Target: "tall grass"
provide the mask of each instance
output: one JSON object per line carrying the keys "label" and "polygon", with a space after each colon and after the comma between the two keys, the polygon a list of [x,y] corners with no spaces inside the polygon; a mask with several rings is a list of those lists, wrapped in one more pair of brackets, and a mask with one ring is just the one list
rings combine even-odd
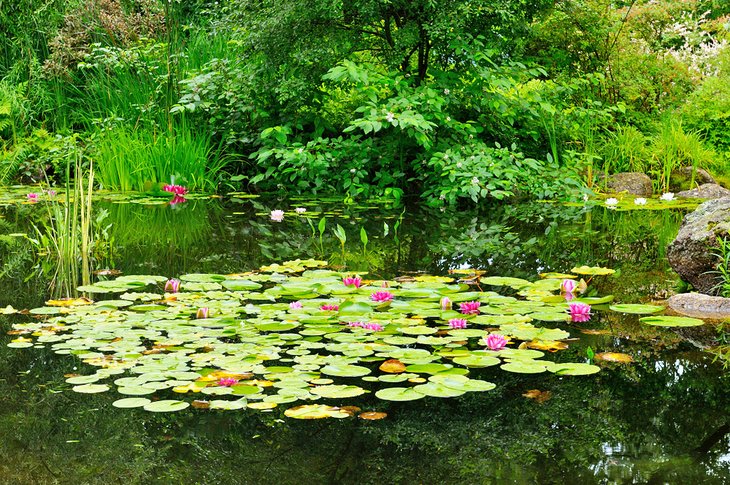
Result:
{"label": "tall grass", "polygon": [[98,179],[102,188],[123,191],[147,191],[151,184],[170,183],[174,177],[176,182],[185,184],[192,190],[208,190],[214,188],[215,178],[224,164],[218,156],[218,152],[211,149],[210,137],[205,133],[196,133],[182,123],[182,127],[174,129],[172,133],[157,133],[150,129],[132,129],[121,127],[99,132],[96,137],[96,145],[93,156],[97,162]]}
{"label": "tall grass", "polygon": [[651,146],[652,160],[652,165],[649,171],[654,176],[660,190],[665,191],[669,190],[672,173],[680,168],[689,166],[693,168],[691,185],[694,185],[694,174],[697,168],[703,168],[711,166],[717,157],[716,153],[705,146],[699,133],[694,131],[685,131],[681,123],[673,120],[667,120],[661,124],[653,139]]}
{"label": "tall grass", "polygon": [[603,148],[604,169],[607,173],[624,172],[645,172],[649,162],[650,156],[647,144],[647,138],[641,131],[630,125],[619,125],[615,131],[610,133]]}

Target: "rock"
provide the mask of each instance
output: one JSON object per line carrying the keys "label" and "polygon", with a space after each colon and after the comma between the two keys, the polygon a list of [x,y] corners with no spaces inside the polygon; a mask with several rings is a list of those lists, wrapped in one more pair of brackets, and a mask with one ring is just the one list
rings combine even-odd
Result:
{"label": "rock", "polygon": [[667,302],[669,307],[673,310],[684,315],[697,318],[710,319],[719,319],[730,318],[730,298],[726,298],[696,293],[685,293],[672,296]]}
{"label": "rock", "polygon": [[715,271],[718,258],[712,252],[712,247],[716,245],[717,236],[726,237],[730,232],[730,197],[706,201],[694,211],[685,216],[676,239],[668,246],[667,255],[670,265],[684,280],[690,283],[701,293],[710,294],[712,289],[718,282],[718,276],[710,272]]}
{"label": "rock", "polygon": [[649,197],[653,194],[653,188],[651,179],[645,174],[637,172],[626,172],[610,175],[606,187],[614,192],[627,192],[638,196]]}
{"label": "rock", "polygon": [[[694,180],[698,185],[709,184],[716,184],[716,182],[712,176],[705,170],[700,168],[696,168],[694,175]],[[693,167],[682,167],[679,171],[680,174],[689,180],[693,179],[692,178]]]}
{"label": "rock", "polygon": [[715,183],[710,183],[708,184],[704,184],[694,189],[680,192],[676,194],[676,197],[681,198],[692,198],[713,199],[717,199],[725,197],[730,197],[730,190],[727,189]]}

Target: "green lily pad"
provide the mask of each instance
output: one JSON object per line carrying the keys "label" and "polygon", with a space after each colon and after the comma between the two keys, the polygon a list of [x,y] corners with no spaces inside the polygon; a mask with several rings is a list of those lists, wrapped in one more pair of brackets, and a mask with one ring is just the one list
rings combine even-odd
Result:
{"label": "green lily pad", "polygon": [[674,316],[649,316],[647,317],[642,317],[639,321],[648,325],[670,327],[684,327],[699,326],[704,324],[703,320],[695,318]]}
{"label": "green lily pad", "polygon": [[83,376],[70,377],[66,379],[66,383],[75,385],[84,384],[88,384],[96,382],[100,380],[100,376],[96,375],[87,375]]}
{"label": "green lily pad", "polygon": [[226,410],[238,410],[246,408],[246,402],[241,400],[230,401],[228,400],[211,400],[210,402],[209,409]]}
{"label": "green lily pad", "polygon": [[413,390],[426,396],[444,398],[456,397],[465,393],[465,391],[446,386],[437,382],[430,382],[414,386]]}
{"label": "green lily pad", "polygon": [[143,408],[147,411],[154,412],[175,412],[183,410],[189,407],[190,405],[188,402],[176,400],[161,400],[146,404]]}
{"label": "green lily pad", "polygon": [[72,390],[79,393],[88,394],[92,394],[106,392],[111,388],[105,384],[86,384],[84,385],[78,385],[73,387]]}
{"label": "green lily pad", "polygon": [[253,281],[247,280],[225,280],[220,284],[225,288],[232,291],[247,291],[256,290],[262,288],[261,284]]}
{"label": "green lily pad", "polygon": [[615,270],[607,268],[601,267],[591,267],[583,265],[585,266],[575,267],[571,269],[571,272],[576,274],[593,276],[594,275],[609,275],[615,273]]}
{"label": "green lily pad", "polygon": [[152,402],[151,400],[146,398],[123,398],[118,400],[117,400],[112,403],[113,406],[119,408],[133,408],[142,407]]}
{"label": "green lily pad", "polygon": [[480,283],[488,285],[497,286],[507,286],[515,288],[520,288],[524,286],[531,285],[529,281],[519,278],[508,277],[494,276],[490,276],[492,277],[481,278]]}
{"label": "green lily pad", "polygon": [[510,362],[501,365],[500,368],[506,371],[516,373],[532,374],[541,373],[546,371],[548,362],[541,362],[529,360],[518,360]]}
{"label": "green lily pad", "polygon": [[322,367],[321,373],[328,375],[342,377],[361,377],[370,374],[371,370],[366,367],[354,365],[336,365],[333,364]]}
{"label": "green lily pad", "polygon": [[591,364],[579,363],[551,363],[547,366],[547,370],[558,375],[568,375],[573,376],[594,374],[600,371],[600,367]]}
{"label": "green lily pad", "polygon": [[465,356],[454,357],[453,361],[454,363],[465,366],[478,368],[491,366],[500,364],[501,363],[500,359],[491,355],[472,354]]}
{"label": "green lily pad", "polygon": [[326,385],[324,386],[318,386],[311,389],[312,393],[325,398],[347,398],[359,396],[367,392],[366,390],[358,386],[346,385]]}
{"label": "green lily pad", "polygon": [[393,387],[391,388],[382,389],[374,393],[376,397],[382,400],[391,401],[411,401],[421,399],[426,395],[416,391],[412,388]]}
{"label": "green lily pad", "polygon": [[633,314],[648,314],[657,313],[665,309],[665,307],[656,305],[640,304],[617,304],[609,306],[610,310],[617,312]]}
{"label": "green lily pad", "polygon": [[261,323],[253,325],[259,330],[265,332],[286,332],[294,329],[300,326],[300,324],[296,322],[273,322],[269,323]]}

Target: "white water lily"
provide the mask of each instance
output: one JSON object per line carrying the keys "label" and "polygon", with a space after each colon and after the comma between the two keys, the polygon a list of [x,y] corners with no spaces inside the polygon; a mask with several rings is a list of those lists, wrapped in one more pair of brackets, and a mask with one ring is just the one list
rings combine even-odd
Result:
{"label": "white water lily", "polygon": [[670,201],[674,199],[674,193],[670,192],[662,194],[660,198],[661,200]]}
{"label": "white water lily", "polygon": [[605,201],[605,205],[610,206],[614,206],[618,205],[619,202],[617,198],[616,198],[610,197],[612,198],[607,198]]}
{"label": "white water lily", "polygon": [[297,207],[296,209],[295,207],[295,212],[299,214],[302,214],[306,212],[308,210],[305,208],[301,207]]}
{"label": "white water lily", "polygon": [[640,197],[634,199],[634,204],[639,205],[645,205],[647,202],[646,198]]}

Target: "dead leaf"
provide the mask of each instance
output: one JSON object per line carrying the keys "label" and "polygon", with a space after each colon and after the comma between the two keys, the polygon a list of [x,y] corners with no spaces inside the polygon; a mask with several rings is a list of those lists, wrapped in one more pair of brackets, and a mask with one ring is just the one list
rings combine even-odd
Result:
{"label": "dead leaf", "polygon": [[539,403],[543,403],[548,400],[552,397],[552,391],[542,391],[538,389],[532,389],[525,392],[525,393],[521,395],[527,398],[532,399]]}
{"label": "dead leaf", "polygon": [[364,412],[360,414],[359,413],[359,418],[366,420],[379,420],[384,418],[387,417],[387,413],[383,412],[374,412],[370,411],[372,412]]}
{"label": "dead leaf", "polygon": [[46,305],[50,306],[61,307],[66,307],[84,305],[88,305],[93,303],[93,301],[89,299],[84,297],[78,298],[65,298],[56,300],[52,300],[46,301]]}
{"label": "dead leaf", "polygon": [[601,353],[595,354],[594,359],[601,360],[609,362],[624,363],[629,363],[633,362],[633,358],[629,355],[624,353],[608,352]]}
{"label": "dead leaf", "polygon": [[201,400],[193,400],[191,404],[193,408],[200,409],[207,409],[211,406],[209,401]]}
{"label": "dead leaf", "polygon": [[550,341],[534,340],[526,343],[526,347],[531,349],[548,351],[551,352],[555,352],[559,350],[563,350],[568,348],[568,344],[564,342],[560,341]]}
{"label": "dead leaf", "polygon": [[380,365],[379,369],[383,372],[395,374],[405,372],[406,367],[400,360],[396,359],[388,359]]}

